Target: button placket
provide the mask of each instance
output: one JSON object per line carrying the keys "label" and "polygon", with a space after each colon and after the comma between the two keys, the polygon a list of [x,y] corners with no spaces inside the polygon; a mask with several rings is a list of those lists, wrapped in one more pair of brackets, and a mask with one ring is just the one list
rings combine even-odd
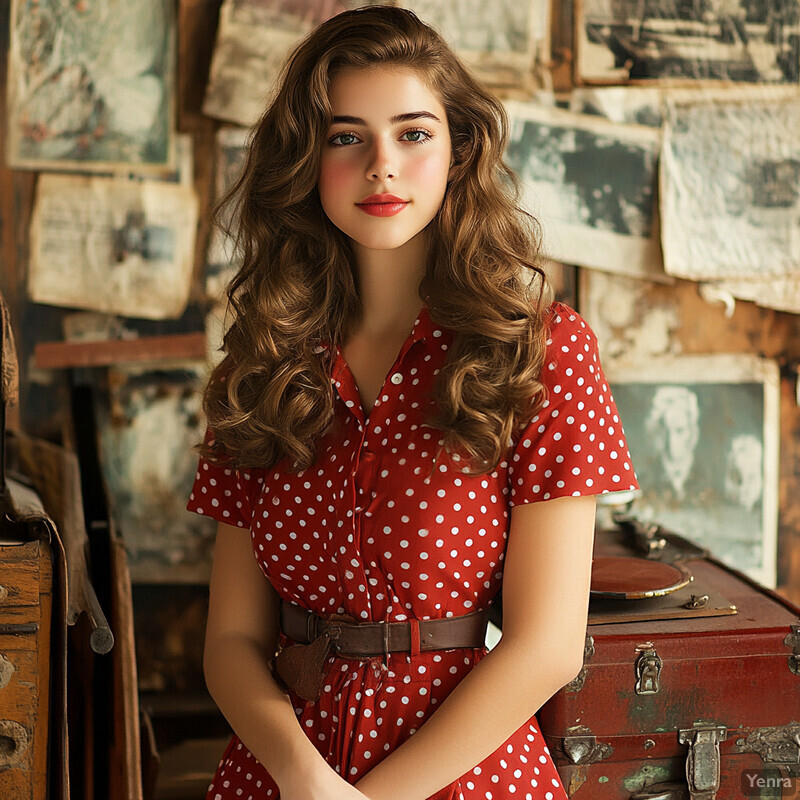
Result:
{"label": "button placket", "polygon": [[[371,590],[365,565],[362,544],[364,514],[374,502],[372,494],[376,478],[378,460],[376,454],[368,449],[367,434],[378,437],[391,420],[384,410],[395,398],[393,388],[403,383],[404,377],[400,367],[412,346],[421,340],[410,335],[402,347],[384,382],[369,417],[365,415],[352,373],[338,348],[334,382],[341,398],[357,422],[361,437],[354,456],[350,478],[350,501],[348,514],[352,519],[352,534],[341,546],[342,562],[339,566],[339,574],[345,588],[344,601],[349,601],[348,594],[354,594],[352,611],[358,619],[372,618]],[[364,591],[359,593],[358,586],[364,586]],[[354,578],[346,577],[349,571]]]}
{"label": "button placket", "polygon": [[375,479],[375,472],[377,464],[377,458],[375,454],[363,448],[353,477],[354,485],[356,488],[356,504],[354,508],[354,513],[363,513],[366,509],[370,501]]}
{"label": "button placket", "polygon": [[[364,460],[364,446],[367,434],[366,427],[361,427],[361,437],[354,456],[352,470],[349,478],[350,486],[350,503],[349,514],[352,520],[352,533],[342,545],[344,552],[343,564],[339,568],[340,578],[345,588],[344,597],[348,600],[348,594],[353,594],[351,613],[361,621],[372,618],[368,577],[365,570],[363,551],[361,544],[363,511],[362,476],[365,468],[368,472],[372,469],[371,462],[374,454],[368,454],[371,458]],[[348,573],[352,574],[352,578],[348,577]],[[363,591],[358,590],[363,586]]]}

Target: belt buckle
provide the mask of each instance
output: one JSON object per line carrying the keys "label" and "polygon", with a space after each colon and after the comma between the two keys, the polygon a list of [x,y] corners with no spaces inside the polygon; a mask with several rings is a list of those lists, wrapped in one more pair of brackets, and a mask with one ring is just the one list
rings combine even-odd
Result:
{"label": "belt buckle", "polygon": [[322,624],[323,630],[327,632],[331,641],[332,647],[338,654],[342,651],[339,643],[339,638],[342,634],[343,628],[342,624],[336,623],[354,624],[358,624],[356,619],[351,616],[344,614],[334,614],[327,618],[319,620]]}

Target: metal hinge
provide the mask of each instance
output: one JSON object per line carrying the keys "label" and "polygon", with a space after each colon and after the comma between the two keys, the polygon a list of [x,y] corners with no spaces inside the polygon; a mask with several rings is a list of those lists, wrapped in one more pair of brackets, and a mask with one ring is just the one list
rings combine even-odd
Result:
{"label": "metal hinge", "polygon": [[594,642],[593,637],[587,633],[585,638],[584,655],[584,665],[578,675],[564,687],[567,692],[578,692],[582,690],[585,680],[587,672],[587,665],[595,653]]}
{"label": "metal hinge", "polygon": [[788,773],[794,775],[800,775],[800,724],[793,723],[788,725],[755,729],[751,731],[745,739],[737,739],[736,744],[737,752],[752,752],[757,753],[765,764],[785,767]]}
{"label": "metal hinge", "polygon": [[720,784],[720,758],[719,743],[727,739],[727,726],[710,723],[695,722],[692,728],[678,730],[679,743],[689,746],[686,761],[686,773],[687,783],[692,800],[715,800]]}
{"label": "metal hinge", "polygon": [[650,695],[657,694],[660,688],[659,679],[662,663],[652,642],[646,642],[637,646],[636,650],[639,654],[635,666],[636,676],[635,691],[637,695]]}
{"label": "metal hinge", "polygon": [[800,675],[800,623],[792,623],[790,627],[792,632],[785,637],[783,643],[791,649],[792,653],[789,657],[788,661],[790,671],[796,675]]}
{"label": "metal hinge", "polygon": [[567,734],[563,741],[563,751],[572,764],[583,766],[601,761],[607,758],[613,753],[613,749],[610,745],[603,743],[598,743],[596,737],[589,728],[582,726],[576,726],[568,729]]}

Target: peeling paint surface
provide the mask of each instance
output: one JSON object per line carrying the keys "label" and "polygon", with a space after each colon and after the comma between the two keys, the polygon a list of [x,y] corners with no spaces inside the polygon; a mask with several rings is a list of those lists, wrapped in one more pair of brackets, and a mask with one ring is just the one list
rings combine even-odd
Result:
{"label": "peeling paint surface", "polygon": [[112,500],[115,519],[129,555],[132,578],[135,582],[206,583],[209,573],[214,522],[186,512],[185,505],[196,470],[197,456],[192,447],[202,439],[204,427],[201,418],[199,386],[205,365],[167,372],[137,374],[118,371],[113,372],[108,406],[98,410],[98,426],[102,467]]}
{"label": "peeling paint surface", "polygon": [[676,335],[681,324],[677,301],[670,294],[662,303],[654,302],[650,294],[650,286],[647,282],[597,271],[585,271],[581,277],[581,312],[598,337],[601,356],[606,367],[611,362],[633,363],[658,355],[677,355],[683,350]]}
{"label": "peeling paint surface", "polygon": [[623,784],[626,790],[630,792],[636,792],[647,786],[668,781],[671,775],[670,769],[665,765],[649,763],[644,763],[640,769],[629,776],[623,779]]}

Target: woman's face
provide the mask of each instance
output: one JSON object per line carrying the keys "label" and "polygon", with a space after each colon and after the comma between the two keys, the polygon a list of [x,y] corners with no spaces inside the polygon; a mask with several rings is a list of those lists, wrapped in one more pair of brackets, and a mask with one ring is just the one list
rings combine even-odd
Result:
{"label": "woman's face", "polygon": [[439,210],[444,196],[451,164],[451,146],[446,111],[437,98],[415,71],[409,68],[376,66],[367,68],[344,68],[336,72],[331,82],[329,97],[333,113],[333,121],[323,140],[318,185],[322,206],[329,219],[354,242],[367,249],[386,250],[400,247],[422,232]]}

